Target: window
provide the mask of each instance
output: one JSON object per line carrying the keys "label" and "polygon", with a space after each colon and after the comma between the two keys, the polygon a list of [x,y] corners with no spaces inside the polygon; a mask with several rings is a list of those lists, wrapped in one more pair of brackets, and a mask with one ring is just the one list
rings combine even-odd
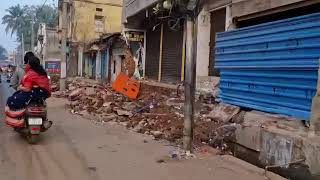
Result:
{"label": "window", "polygon": [[96,8],[96,11],[99,12],[103,12],[103,9],[101,8]]}
{"label": "window", "polygon": [[95,31],[99,33],[103,33],[104,31],[104,17],[102,16],[95,16]]}

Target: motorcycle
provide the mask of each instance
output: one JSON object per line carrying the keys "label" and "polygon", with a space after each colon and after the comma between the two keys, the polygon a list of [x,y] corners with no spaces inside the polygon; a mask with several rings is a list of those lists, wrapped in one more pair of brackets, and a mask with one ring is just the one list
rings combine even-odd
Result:
{"label": "motorcycle", "polygon": [[28,105],[25,109],[18,111],[14,111],[6,110],[6,124],[11,127],[17,132],[24,136],[29,144],[35,144],[39,142],[39,140],[40,134],[46,131],[52,126],[52,121],[47,120],[47,108],[45,100],[41,99],[32,99],[28,104]]}
{"label": "motorcycle", "polygon": [[11,82],[11,78],[13,74],[14,73],[9,72],[8,74],[7,72],[7,83],[10,83]]}

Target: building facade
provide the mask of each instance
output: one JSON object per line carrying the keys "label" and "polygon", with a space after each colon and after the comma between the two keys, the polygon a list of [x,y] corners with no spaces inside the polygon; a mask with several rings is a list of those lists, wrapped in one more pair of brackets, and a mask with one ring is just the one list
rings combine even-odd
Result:
{"label": "building facade", "polygon": [[[67,53],[68,76],[72,76],[83,75],[84,72],[83,69],[85,61],[84,50],[85,46],[93,42],[98,39],[103,35],[118,32],[120,32],[121,28],[121,20],[122,2],[117,0],[69,0],[68,3],[67,13],[68,27],[67,31],[68,37],[68,43],[67,43],[69,51]],[[59,29],[62,30],[62,0],[59,0]],[[94,59],[89,66],[95,66],[96,63]]]}
{"label": "building facade", "polygon": [[69,19],[70,17],[69,32],[68,30],[69,37],[72,42],[88,42],[98,38],[103,34],[108,33],[120,32],[121,28],[121,17],[122,5],[121,1],[113,0],[93,0],[89,1],[85,0],[72,0],[70,6]]}
{"label": "building facade", "polygon": [[[169,83],[178,83],[184,80],[185,38],[184,18],[180,13],[174,13],[170,14],[170,6],[172,6],[171,1],[166,4],[167,1],[163,2],[166,6],[162,6],[162,2],[159,1],[140,1],[124,1],[123,17],[122,19],[125,29],[128,34],[132,32],[138,33],[139,32],[145,32],[141,35],[145,41],[141,41],[138,48],[131,45],[134,54],[137,52],[136,49],[142,49],[143,58],[140,65],[141,71],[140,75],[146,78],[157,81]],[[131,37],[134,41],[135,39],[133,35],[127,36],[129,42]],[[138,58],[138,55],[134,56]]]}
{"label": "building facade", "polygon": [[[200,89],[212,89],[212,84],[220,77],[220,73],[219,69],[215,68],[215,54],[216,34],[220,32],[241,28],[307,14],[319,11],[319,3],[315,0],[288,0],[284,1],[272,0],[213,0],[215,1],[206,0],[197,21],[197,65],[196,69],[197,79],[197,87]],[[164,1],[152,0],[138,0],[132,1],[128,0],[124,0],[124,4],[122,22],[126,29],[136,29],[145,32],[145,59],[143,64],[145,77],[153,80],[177,83],[184,80],[185,42],[185,36],[184,19],[182,15],[172,13],[168,14],[169,10],[165,8],[174,2],[169,0]]]}

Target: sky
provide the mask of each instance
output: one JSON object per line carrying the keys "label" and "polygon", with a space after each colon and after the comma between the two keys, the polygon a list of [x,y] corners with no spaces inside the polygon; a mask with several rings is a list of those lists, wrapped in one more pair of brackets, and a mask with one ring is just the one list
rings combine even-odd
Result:
{"label": "sky", "polygon": [[[8,52],[14,50],[17,46],[16,38],[14,34],[11,38],[11,34],[6,34],[5,29],[5,25],[1,24],[2,18],[6,13],[5,10],[12,6],[19,4],[22,6],[27,5],[42,5],[46,0],[0,0],[1,1],[0,12],[0,43],[3,47],[7,49]],[[54,2],[56,5],[58,0],[47,0],[46,5],[53,5]]]}

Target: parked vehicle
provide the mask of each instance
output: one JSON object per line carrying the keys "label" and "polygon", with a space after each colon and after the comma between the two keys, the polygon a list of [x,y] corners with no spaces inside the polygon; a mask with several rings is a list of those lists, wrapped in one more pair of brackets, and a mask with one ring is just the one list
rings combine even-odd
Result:
{"label": "parked vehicle", "polygon": [[47,120],[47,108],[46,103],[44,100],[40,99],[33,99],[27,104],[29,104],[26,109],[19,111],[11,111],[7,110],[6,113],[6,124],[13,128],[17,132],[24,136],[28,142],[28,143],[32,144],[36,144],[39,140],[40,135],[41,133],[46,131],[51,127],[52,123],[52,121]]}
{"label": "parked vehicle", "polygon": [[6,80],[9,84],[11,82],[11,78],[13,74],[14,73],[9,72],[8,74],[7,72],[7,80]]}

